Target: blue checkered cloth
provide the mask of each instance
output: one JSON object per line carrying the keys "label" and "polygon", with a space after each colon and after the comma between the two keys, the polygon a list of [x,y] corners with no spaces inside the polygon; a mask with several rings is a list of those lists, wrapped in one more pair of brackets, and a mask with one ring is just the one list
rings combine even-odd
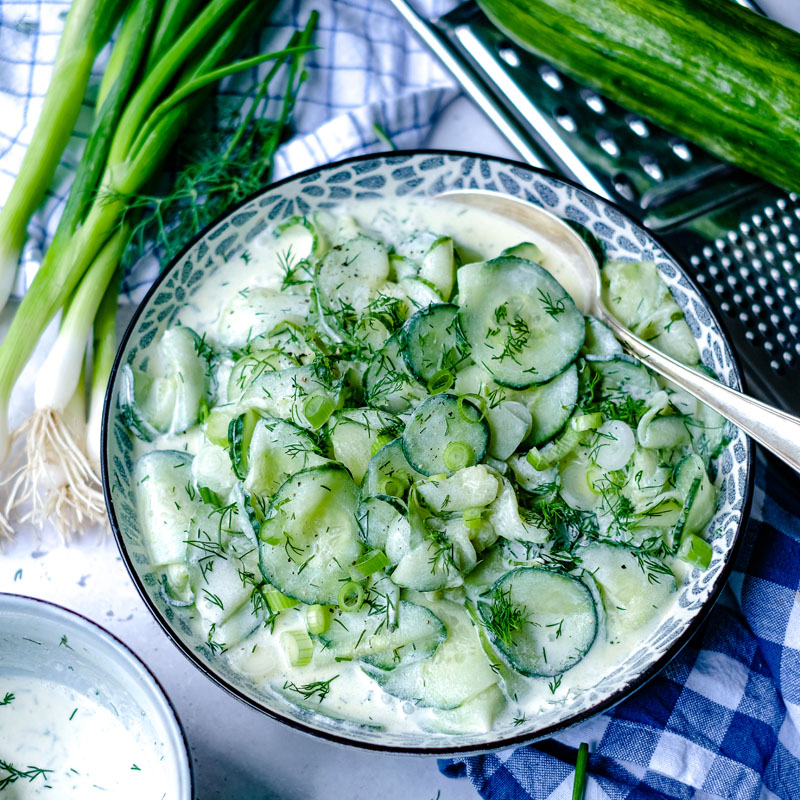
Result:
{"label": "blue checkered cloth", "polygon": [[760,454],[756,463],[755,488],[751,515],[729,587],[698,632],[669,666],[626,701],[555,738],[526,747],[489,755],[439,763],[448,777],[468,777],[486,800],[568,800],[571,796],[577,745],[584,740],[590,746],[586,800],[702,799],[789,800],[800,798],[800,523],[800,481],[788,474],[782,482]]}
{"label": "blue checkered cloth", "polygon": [[[259,53],[284,47],[292,31],[304,26],[313,9],[321,12],[315,43],[321,47],[306,58],[308,76],[293,114],[296,135],[277,154],[273,176],[277,179],[348,156],[387,149],[374,128],[377,123],[399,149],[422,147],[442,109],[458,94],[454,82],[403,23],[387,0],[282,0],[258,38]],[[70,0],[0,0],[0,207],[5,202],[38,119]],[[98,58],[76,131],[62,159],[51,190],[29,225],[29,239],[23,252],[14,294],[21,297],[32,279],[56,227],[92,119],[93,101],[108,55],[109,47]],[[137,302],[158,272],[154,259],[144,259],[130,275],[123,295]],[[255,71],[224,82],[221,95],[234,99],[253,83]],[[455,0],[416,0],[416,7],[423,13],[440,16],[457,4]],[[278,84],[273,85],[268,114],[277,115],[281,96]],[[262,78],[270,67],[266,64],[257,69]]]}

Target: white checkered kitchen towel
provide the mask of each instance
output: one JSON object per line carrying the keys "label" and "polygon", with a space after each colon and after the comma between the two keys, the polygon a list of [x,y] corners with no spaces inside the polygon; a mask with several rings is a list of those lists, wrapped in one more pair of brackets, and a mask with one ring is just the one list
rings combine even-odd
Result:
{"label": "white checkered kitchen towel", "polygon": [[[764,800],[800,800],[800,520],[799,492],[784,487],[759,463],[753,512],[727,600],[719,605],[689,645],[657,678],[618,707],[552,740],[515,751],[440,764],[445,774],[469,778],[483,797],[493,800],[569,800],[576,746],[583,739],[592,745],[588,799],[639,800],[645,798]],[[276,178],[343,157],[382,148],[372,125],[378,122],[399,147],[421,147],[443,106],[456,95],[451,80],[408,33],[387,0],[283,0],[261,37],[262,52],[285,43],[289,29],[302,25],[314,7],[321,13],[317,42],[323,48],[308,57],[309,78],[296,110],[297,136],[282,148],[276,163]],[[0,205],[4,201],[34,127],[46,87],[68,0],[0,0]],[[24,292],[55,226],[92,109],[87,105],[74,141],[63,158],[54,189],[32,221],[16,292]],[[417,9],[439,15],[454,5],[456,0],[415,0]],[[141,275],[142,286],[153,276]]]}
{"label": "white checkered kitchen towel", "polygon": [[[307,56],[308,79],[301,91],[294,118],[297,135],[280,149],[275,164],[275,179],[352,155],[386,149],[373,128],[378,123],[398,148],[422,147],[441,110],[457,93],[452,79],[407,29],[388,0],[282,0],[260,35],[260,53],[284,47],[291,31],[303,27],[313,9],[321,12],[315,42],[321,48]],[[6,199],[34,129],[49,81],[63,21],[71,0],[0,0],[0,207]],[[74,136],[63,157],[52,189],[31,222],[14,293],[21,296],[33,277],[56,226],[83,143],[90,127],[93,104],[86,102]],[[130,283],[135,301],[155,275],[155,267],[138,267]],[[454,7],[454,0],[418,0],[416,6],[421,12],[439,15]],[[92,100],[108,54],[101,52],[87,96]],[[280,97],[273,93],[271,113],[276,113]],[[227,94],[236,94],[235,80],[224,87]],[[262,65],[260,73],[265,74],[270,65]]]}

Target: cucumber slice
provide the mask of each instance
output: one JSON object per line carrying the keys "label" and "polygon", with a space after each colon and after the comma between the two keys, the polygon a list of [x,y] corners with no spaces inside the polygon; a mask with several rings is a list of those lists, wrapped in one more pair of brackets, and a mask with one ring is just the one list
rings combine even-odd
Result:
{"label": "cucumber slice", "polygon": [[506,705],[506,699],[501,689],[497,685],[493,685],[455,709],[433,709],[433,719],[420,721],[420,725],[423,729],[438,733],[448,734],[486,733],[491,730],[495,721]]}
{"label": "cucumber slice", "polygon": [[496,500],[492,504],[489,509],[488,519],[497,535],[509,540],[539,543],[544,542],[550,534],[547,529],[530,520],[523,519],[520,512],[516,493],[508,480],[502,477],[500,490]]}
{"label": "cucumber slice", "polygon": [[124,364],[120,370],[118,401],[121,419],[127,428],[139,439],[146,442],[152,441],[168,428],[169,422],[174,404],[175,382],[155,382],[145,373],[134,369],[128,364]]}
{"label": "cucumber slice", "polygon": [[364,375],[363,382],[365,395],[369,404],[381,410],[395,414],[403,413],[426,395],[425,389],[421,388],[408,371],[403,357],[399,332],[391,336],[380,351],[373,356]]}
{"label": "cucumber slice", "polygon": [[[457,568],[455,560],[455,544],[445,532],[440,532],[436,540],[426,539],[409,550],[399,561],[391,576],[392,582],[404,589],[425,592],[430,592],[462,585],[463,578]],[[475,559],[474,547],[471,553]]]}
{"label": "cucumber slice", "polygon": [[308,296],[260,287],[247,287],[233,296],[221,313],[217,328],[216,339],[228,348],[235,349],[245,348],[256,337],[268,334],[281,324],[288,322],[300,327],[306,324],[310,305]]}
{"label": "cucumber slice", "polygon": [[148,452],[137,460],[134,468],[135,494],[141,532],[153,566],[160,566],[186,562],[187,542],[190,538],[192,525],[200,504],[197,494],[188,490],[192,485],[192,456],[179,451],[160,450]]}
{"label": "cucumber slice", "polygon": [[499,488],[499,479],[482,464],[455,471],[450,477],[436,478],[420,481],[415,486],[429,508],[438,514],[462,512],[469,508],[478,508],[486,506],[493,502],[497,496]]}
{"label": "cucumber slice", "polygon": [[[473,359],[491,372],[497,383],[517,388],[544,383],[561,373],[575,358],[584,342],[585,326],[583,317],[572,299],[551,274],[531,261],[509,256],[462,268],[458,273],[461,327],[472,348]],[[479,275],[462,278],[465,270],[477,271]]]}
{"label": "cucumber slice", "polygon": [[409,371],[426,386],[439,373],[443,371],[454,373],[467,356],[469,348],[458,327],[458,306],[447,304],[434,304],[416,312],[406,321],[403,331],[402,354]]}
{"label": "cucumber slice", "polygon": [[505,400],[487,408],[486,417],[490,430],[490,437],[488,449],[490,456],[501,461],[508,459],[528,436],[532,428],[532,415],[526,406],[517,401]]}
{"label": "cucumber slice", "polygon": [[348,468],[357,484],[361,484],[371,458],[372,449],[379,435],[387,435],[394,439],[402,428],[401,422],[394,416],[386,412],[373,409],[348,409],[335,414],[328,423],[329,438],[334,458]]}
{"label": "cucumber slice", "polygon": [[316,444],[308,433],[289,422],[271,417],[259,419],[252,434],[249,446],[248,469],[243,487],[249,493],[267,497],[272,496],[290,476],[309,468],[323,465],[328,461],[318,452]]}
{"label": "cucumber slice", "polygon": [[609,327],[594,316],[585,316],[586,332],[582,354],[589,355],[607,359],[616,355],[621,355],[623,351],[621,343],[617,340]]}
{"label": "cucumber slice", "polygon": [[401,601],[399,605],[396,626],[388,625],[386,611],[367,606],[356,612],[336,614],[326,632],[315,637],[323,644],[323,650],[319,653],[318,660],[332,660],[336,658],[363,659],[366,663],[392,669],[401,658],[415,659],[408,651],[416,651],[420,659],[432,655],[446,636],[446,630],[442,621],[429,609],[411,602]]}
{"label": "cucumber slice", "polygon": [[608,633],[610,640],[614,640],[625,634],[641,627],[663,608],[676,588],[675,579],[660,560],[655,558],[645,560],[640,563],[635,554],[624,546],[599,543],[594,542],[577,551],[584,570],[592,575],[600,589],[607,617]]}
{"label": "cucumber slice", "polygon": [[[457,470],[480,462],[485,457],[489,435],[488,425],[481,413],[471,402],[450,394],[439,394],[425,400],[416,408],[407,425],[402,438],[404,454],[410,465],[424,475],[451,474]],[[456,446],[464,446],[457,468],[447,455]]]}
{"label": "cucumber slice", "polygon": [[406,496],[412,484],[424,476],[410,465],[405,456],[401,437],[385,445],[371,458],[362,485],[362,495],[367,496],[380,494],[401,497]]}
{"label": "cucumber slice", "polygon": [[531,414],[532,420],[531,432],[525,443],[530,446],[539,446],[547,442],[560,432],[574,411],[578,400],[579,386],[577,366],[572,364],[563,372],[547,383],[526,392],[524,400]]}
{"label": "cucumber slice", "polygon": [[195,485],[205,487],[218,494],[226,496],[236,482],[236,477],[233,471],[229,451],[225,448],[209,442],[199,447],[194,457],[192,465],[192,472]]}
{"label": "cucumber slice", "polygon": [[229,402],[236,402],[242,397],[251,384],[263,374],[269,372],[273,372],[297,366],[295,361],[276,349],[266,349],[257,351],[239,358],[232,367],[228,380],[227,389],[227,398]]}
{"label": "cucumber slice", "polygon": [[359,235],[354,238],[330,249],[320,262],[314,280],[320,305],[328,321],[335,327],[344,332],[348,325],[348,318],[364,311],[372,300],[374,292],[384,284],[389,275],[389,262],[386,247],[379,242],[364,235]]}
{"label": "cucumber slice", "polygon": [[512,668],[524,675],[550,677],[562,674],[580,661],[588,651],[595,639],[597,630],[597,614],[590,590],[574,576],[542,569],[525,567],[514,570],[501,577],[479,600],[478,610],[494,644],[505,657]]}
{"label": "cucumber slice", "polygon": [[434,286],[444,300],[448,300],[452,293],[455,281],[456,265],[454,243],[452,237],[439,237],[433,243],[423,258],[419,273],[419,278]]}
{"label": "cucumber slice", "polygon": [[274,496],[261,530],[260,553],[260,567],[264,578],[286,595],[309,604],[336,604],[341,582],[350,580],[348,569],[362,552],[356,517],[358,490],[346,469],[337,465],[326,465],[301,471],[288,479]]}
{"label": "cucumber slice", "polygon": [[653,394],[659,391],[657,381],[640,361],[629,355],[623,354],[606,358],[587,357],[587,362],[590,366],[600,377],[600,390],[603,396],[614,401],[624,400],[629,395],[639,400],[649,400]]}
{"label": "cucumber slice", "polygon": [[697,454],[690,454],[682,459],[675,468],[674,477],[675,488],[685,499],[683,512],[675,530],[675,541],[676,545],[685,534],[701,532],[710,521],[715,513],[717,501],[717,492],[711,484],[708,477],[703,460]]}
{"label": "cucumber slice", "polygon": [[501,252],[501,256],[512,256],[527,260],[535,263],[541,265],[543,254],[538,245],[530,242],[523,242],[512,247],[507,248]]}
{"label": "cucumber slice", "polygon": [[331,400],[335,408],[339,400],[338,389],[331,385],[330,376],[326,374],[314,364],[276,371],[263,373],[253,380],[241,399],[240,405],[246,408],[257,409],[264,414],[290,421],[304,428],[314,427],[307,419],[304,413],[305,404],[314,396],[321,396]]}
{"label": "cucumber slice", "polygon": [[432,284],[418,278],[407,278],[402,280],[397,284],[405,295],[407,303],[410,313],[417,309],[422,309],[430,305],[442,303],[443,298]]}
{"label": "cucumber slice", "polygon": [[363,540],[370,550],[382,550],[389,559],[391,565],[396,564],[411,548],[411,528],[406,516],[406,509],[402,501],[397,498],[383,495],[375,495],[361,500],[358,507],[357,519]]}
{"label": "cucumber slice", "polygon": [[433,656],[410,665],[391,670],[382,670],[365,664],[361,668],[389,694],[416,703],[421,706],[442,709],[454,709],[476,697],[489,688],[497,684],[498,677],[492,669],[483,651],[475,628],[463,606],[446,600],[436,602],[425,601],[427,607],[446,624],[447,638],[437,649]]}

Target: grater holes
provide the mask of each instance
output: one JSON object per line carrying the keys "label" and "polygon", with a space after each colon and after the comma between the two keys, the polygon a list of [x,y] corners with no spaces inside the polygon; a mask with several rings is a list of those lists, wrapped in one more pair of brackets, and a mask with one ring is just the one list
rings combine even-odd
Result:
{"label": "grater holes", "polygon": [[619,196],[631,202],[636,201],[637,193],[635,188],[629,178],[623,173],[618,173],[612,178],[614,187]]}
{"label": "grater holes", "polygon": [[645,173],[655,181],[662,182],[664,178],[664,174],[662,169],[655,157],[649,154],[645,154],[640,157],[639,162]]}
{"label": "grater holes", "polygon": [[539,68],[539,74],[545,84],[555,91],[562,91],[564,86],[560,76],[550,65],[542,64]]}
{"label": "grater holes", "polygon": [[510,42],[505,41],[499,44],[498,54],[502,60],[512,68],[518,68],[522,64],[519,55]]}
{"label": "grater holes", "polygon": [[575,133],[577,130],[577,124],[566,108],[560,107],[555,112],[555,117],[558,124],[565,130],[570,133]]}
{"label": "grater holes", "polygon": [[607,110],[604,102],[602,98],[594,92],[590,90],[582,90],[581,96],[585,104],[594,112],[599,115],[605,114]]}
{"label": "grater holes", "polygon": [[626,118],[627,125],[633,133],[641,138],[649,137],[650,133],[649,129],[646,123],[640,118],[629,114]]}
{"label": "grater holes", "polygon": [[613,157],[617,157],[622,153],[619,146],[611,133],[604,129],[599,129],[596,133],[596,139],[601,148],[609,155]]}

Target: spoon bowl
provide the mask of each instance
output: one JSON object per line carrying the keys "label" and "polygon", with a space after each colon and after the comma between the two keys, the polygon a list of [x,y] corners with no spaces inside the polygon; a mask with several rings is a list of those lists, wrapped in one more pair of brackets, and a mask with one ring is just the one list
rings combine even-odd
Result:
{"label": "spoon bowl", "polygon": [[440,193],[437,197],[453,203],[472,206],[513,220],[536,231],[538,239],[543,238],[555,246],[564,260],[557,270],[551,270],[584,313],[592,313],[609,326],[628,352],[640,359],[650,368],[722,415],[800,474],[800,419],[730,388],[668,356],[634,334],[609,311],[603,300],[599,265],[585,241],[564,221],[533,203],[507,195],[485,190],[459,190]]}

